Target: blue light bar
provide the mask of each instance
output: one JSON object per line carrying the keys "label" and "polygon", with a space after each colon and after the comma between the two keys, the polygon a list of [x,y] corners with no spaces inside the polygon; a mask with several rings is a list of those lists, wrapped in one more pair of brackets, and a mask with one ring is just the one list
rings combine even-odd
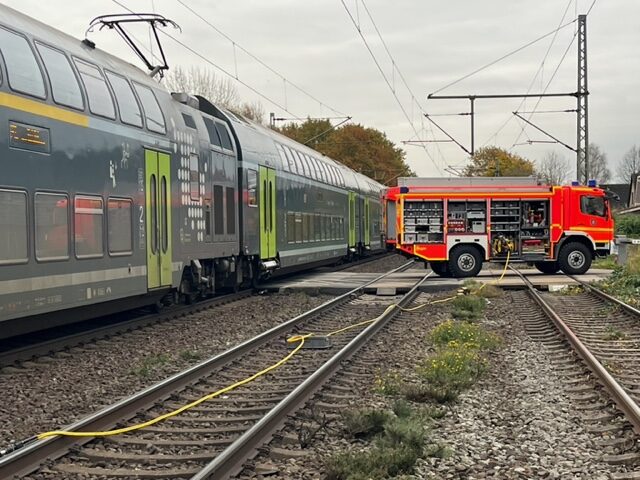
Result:
{"label": "blue light bar", "polygon": [[570,185],[575,187],[580,185],[581,184],[577,181],[573,181],[570,183],[572,184]]}
{"label": "blue light bar", "polygon": [[593,179],[589,179],[588,182],[587,186],[590,187],[597,187],[597,180]]}

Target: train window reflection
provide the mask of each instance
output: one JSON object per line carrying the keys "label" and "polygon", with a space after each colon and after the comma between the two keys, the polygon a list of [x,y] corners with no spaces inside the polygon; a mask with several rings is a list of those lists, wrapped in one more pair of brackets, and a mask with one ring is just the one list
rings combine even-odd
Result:
{"label": "train window reflection", "polygon": [[36,258],[41,261],[65,260],[69,258],[68,210],[68,196],[63,194],[40,193],[35,194],[35,222]]}
{"label": "train window reflection", "polygon": [[248,169],[247,172],[247,190],[248,206],[253,207],[257,207],[257,174],[256,170]]}
{"label": "train window reflection", "polygon": [[106,71],[107,78],[114,92],[119,109],[121,121],[124,123],[139,127],[143,127],[142,114],[132,89],[127,80],[123,77],[108,71]]}
{"label": "train window reflection", "polygon": [[129,199],[108,198],[108,216],[107,220],[108,226],[108,241],[109,253],[112,255],[121,255],[132,254],[133,247],[132,244],[132,201]]}
{"label": "train window reflection", "polygon": [[111,119],[115,119],[115,106],[105,80],[99,69],[95,66],[80,60],[74,59],[77,68],[79,72],[87,94],[90,112]]}
{"label": "train window reflection", "polygon": [[36,42],[36,47],[44,64],[46,70],[51,84],[53,100],[59,104],[80,110],[84,110],[84,103],[79,84],[68,59],[62,52],[52,48]]}
{"label": "train window reflection", "polygon": [[0,264],[21,263],[26,263],[28,259],[27,240],[27,198],[25,192],[0,190]]}
{"label": "train window reflection", "polygon": [[134,82],[134,88],[142,104],[148,129],[154,132],[163,134],[166,133],[166,127],[164,118],[162,111],[152,90],[147,87]]}
{"label": "train window reflection", "polygon": [[190,178],[190,196],[192,200],[199,200],[200,196],[199,167],[199,160],[198,155],[194,154],[190,154]]}
{"label": "train window reflection", "polygon": [[101,197],[76,196],[74,200],[74,233],[75,253],[78,258],[102,257],[103,253],[103,201]]}
{"label": "train window reflection", "polygon": [[40,98],[46,98],[46,92],[42,74],[30,45],[24,37],[0,27],[0,51],[4,59],[9,83],[12,90],[34,96]]}

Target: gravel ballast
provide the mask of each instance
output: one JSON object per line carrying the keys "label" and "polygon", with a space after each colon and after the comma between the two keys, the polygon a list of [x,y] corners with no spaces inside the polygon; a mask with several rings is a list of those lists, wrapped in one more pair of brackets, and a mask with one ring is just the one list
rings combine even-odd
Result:
{"label": "gravel ballast", "polygon": [[2,399],[0,406],[0,448],[14,440],[20,440],[28,436],[67,425],[80,418],[182,370],[189,365],[198,363],[328,300],[329,296],[312,296],[302,293],[285,293],[252,297],[125,334],[37,359],[32,362],[24,362],[20,368],[6,368],[0,372]]}

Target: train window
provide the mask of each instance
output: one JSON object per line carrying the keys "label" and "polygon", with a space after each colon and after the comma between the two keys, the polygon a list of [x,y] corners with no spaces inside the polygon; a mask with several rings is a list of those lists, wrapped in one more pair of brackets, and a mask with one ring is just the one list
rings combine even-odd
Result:
{"label": "train window", "polygon": [[295,243],[295,213],[289,211],[286,216],[287,243],[291,244]]}
{"label": "train window", "polygon": [[211,144],[221,147],[221,141],[218,133],[215,127],[213,120],[207,117],[203,117],[204,122],[206,127]]}
{"label": "train window", "polygon": [[220,235],[224,234],[224,202],[223,187],[220,185],[214,185],[214,232],[216,235]]}
{"label": "train window", "polygon": [[300,156],[306,161],[309,166],[311,173],[312,178],[318,180],[320,179],[319,174],[319,172],[315,163],[315,160],[308,156],[308,155],[300,153]]}
{"label": "train window", "polygon": [[111,255],[121,255],[132,254],[133,247],[132,242],[132,201],[129,199],[108,198],[108,214],[107,218],[108,234],[108,250]]}
{"label": "train window", "polygon": [[257,174],[256,170],[248,169],[247,172],[247,196],[248,206],[253,207],[257,207]]}
{"label": "train window", "polygon": [[103,201],[101,197],[76,196],[74,200],[74,231],[75,253],[78,258],[84,258],[101,257],[103,254]]}
{"label": "train window", "polygon": [[308,214],[308,223],[309,235],[308,240],[311,242],[315,242],[315,215],[313,214]]}
{"label": "train window", "polygon": [[225,149],[233,151],[233,146],[229,134],[225,125],[220,123],[216,123],[216,128],[220,137],[222,146]]}
{"label": "train window", "polygon": [[106,71],[106,76],[114,92],[120,113],[120,118],[123,123],[142,128],[143,124],[141,111],[132,89],[128,81],[123,77],[112,72]]}
{"label": "train window", "polygon": [[309,225],[310,221],[309,214],[303,212],[302,217],[302,222],[303,230],[302,239],[304,243],[308,242],[310,238]]}
{"label": "train window", "polygon": [[333,185],[338,186],[338,182],[337,169],[333,166],[329,166],[330,172],[331,172],[332,180]]}
{"label": "train window", "polygon": [[27,40],[22,36],[0,27],[0,50],[4,58],[7,71],[8,81],[12,90],[34,96],[40,98],[46,98],[46,93],[43,76],[37,62],[34,54]]}
{"label": "train window", "polygon": [[35,42],[36,47],[39,53],[49,77],[51,85],[53,100],[59,104],[80,110],[84,110],[84,103],[80,86],[69,61],[65,54],[48,46]]}
{"label": "train window", "polygon": [[303,239],[303,227],[302,214],[300,213],[296,213],[295,216],[295,235],[296,243],[302,243]]}
{"label": "train window", "polygon": [[142,104],[147,125],[147,128],[151,131],[162,134],[166,134],[166,127],[163,113],[153,92],[149,87],[133,82],[134,88]]}
{"label": "train window", "polygon": [[41,261],[45,261],[64,260],[69,258],[68,212],[68,196],[64,194],[35,193],[35,214],[36,258]]}
{"label": "train window", "polygon": [[0,190],[0,264],[24,263],[28,261],[27,220],[27,197],[25,192]]}
{"label": "train window", "polygon": [[289,160],[286,156],[284,149],[280,144],[276,143],[276,147],[280,157],[282,163],[284,167],[287,171],[295,172],[293,162],[289,161]]}
{"label": "train window", "polygon": [[193,129],[197,129],[197,127],[194,118],[190,115],[182,112],[182,116],[186,126]]}
{"label": "train window", "polygon": [[235,196],[235,189],[232,187],[226,187],[226,217],[227,234],[235,235],[235,205],[236,201]]}
{"label": "train window", "polygon": [[321,167],[321,163],[316,159],[312,157],[309,157],[314,164],[314,166],[316,170],[318,179],[322,181],[325,181],[324,172]]}
{"label": "train window", "polygon": [[95,66],[75,58],[74,60],[87,94],[90,111],[97,115],[112,119],[116,118],[115,108],[114,103],[104,78],[99,69]]}
{"label": "train window", "polygon": [[298,174],[302,174],[303,172],[302,167],[299,163],[298,159],[296,159],[293,155],[291,151],[288,147],[283,147],[283,150],[288,160],[289,165],[292,166],[291,171]]}
{"label": "train window", "polygon": [[190,172],[189,181],[190,179],[190,196],[192,200],[199,200],[200,196],[199,165],[199,158],[197,154],[191,154],[189,162]]}
{"label": "train window", "polygon": [[321,215],[319,214],[315,214],[314,222],[315,240],[316,241],[320,241],[322,240],[321,233],[322,230],[321,225]]}
{"label": "train window", "polygon": [[291,149],[292,154],[294,158],[295,159],[296,159],[298,164],[300,165],[302,174],[308,177],[312,177],[311,176],[310,166],[307,163],[299,154],[296,150]]}
{"label": "train window", "polygon": [[339,220],[339,224],[338,237],[340,240],[344,239],[344,218],[341,217],[337,220]]}

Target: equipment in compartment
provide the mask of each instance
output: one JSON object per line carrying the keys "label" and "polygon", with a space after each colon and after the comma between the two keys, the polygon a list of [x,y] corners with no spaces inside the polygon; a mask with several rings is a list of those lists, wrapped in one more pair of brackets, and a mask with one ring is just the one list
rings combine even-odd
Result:
{"label": "equipment in compartment", "polygon": [[472,233],[481,234],[486,232],[486,202],[482,201],[449,200],[448,204],[447,223],[448,233]]}
{"label": "equipment in compartment", "polygon": [[403,218],[405,235],[404,238],[405,243],[442,243],[444,240],[443,225],[444,217],[443,201],[413,201],[407,200],[404,204]]}

